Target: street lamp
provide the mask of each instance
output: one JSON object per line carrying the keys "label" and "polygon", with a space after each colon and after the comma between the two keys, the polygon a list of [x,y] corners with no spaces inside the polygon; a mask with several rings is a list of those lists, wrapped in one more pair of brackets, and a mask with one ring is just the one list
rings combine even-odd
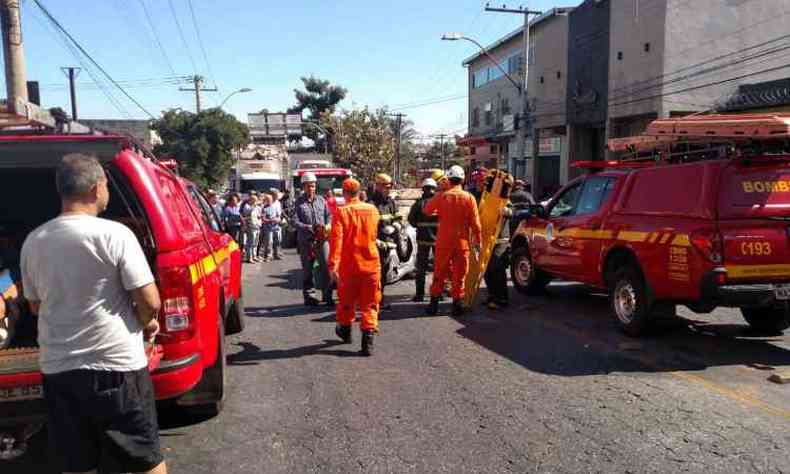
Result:
{"label": "street lamp", "polygon": [[443,35],[441,39],[447,41],[454,41],[465,40],[471,42],[477,46],[481,51],[500,71],[512,84],[521,94],[522,86],[517,83],[502,67],[497,60],[495,60],[481,44],[477,41],[460,33],[448,33]]}
{"label": "street lamp", "polygon": [[252,89],[248,88],[242,88],[240,89],[235,91],[228,95],[222,102],[219,107],[221,109],[230,98],[235,95],[241,93],[247,93],[252,91]]}

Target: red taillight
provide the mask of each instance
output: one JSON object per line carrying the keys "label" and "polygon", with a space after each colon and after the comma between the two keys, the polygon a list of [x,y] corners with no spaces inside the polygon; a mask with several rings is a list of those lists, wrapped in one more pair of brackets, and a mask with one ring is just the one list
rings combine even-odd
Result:
{"label": "red taillight", "polygon": [[706,258],[714,264],[721,264],[723,261],[723,243],[720,234],[717,232],[696,232],[691,235],[690,242]]}
{"label": "red taillight", "polygon": [[192,301],[192,294],[193,290],[190,270],[185,267],[173,267],[160,270],[159,288],[162,301],[162,307],[159,318],[161,334],[168,341],[180,341],[192,338],[194,331],[194,317]]}

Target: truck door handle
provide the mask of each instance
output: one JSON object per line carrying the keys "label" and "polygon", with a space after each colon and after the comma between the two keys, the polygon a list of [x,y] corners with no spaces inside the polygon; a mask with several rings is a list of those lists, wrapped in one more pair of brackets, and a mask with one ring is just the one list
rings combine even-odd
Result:
{"label": "truck door handle", "polygon": [[583,228],[591,230],[596,230],[600,228],[602,224],[602,220],[596,219],[588,222]]}

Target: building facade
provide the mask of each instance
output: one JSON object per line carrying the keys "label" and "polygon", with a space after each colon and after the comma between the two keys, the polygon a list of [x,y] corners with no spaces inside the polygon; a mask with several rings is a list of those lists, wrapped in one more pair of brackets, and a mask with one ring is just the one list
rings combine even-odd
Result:
{"label": "building facade", "polygon": [[[697,0],[693,2],[682,0],[609,0],[611,12],[609,74],[608,137],[620,137],[641,133],[652,119],[713,110],[734,111],[756,108],[761,104],[749,99],[749,93],[762,90],[766,106],[771,105],[771,89],[782,89],[790,73],[787,63],[787,16],[790,12],[790,3],[786,0]],[[738,96],[743,104],[737,107]]]}
{"label": "building facade", "polygon": [[552,9],[533,19],[530,23],[530,52],[528,66],[528,78],[527,95],[530,106],[530,138],[527,144],[527,157],[524,161],[523,174],[518,161],[512,169],[515,174],[532,183],[535,193],[540,196],[558,188],[567,181],[568,157],[567,97],[568,93],[568,45],[569,15],[574,8],[563,7]]}
{"label": "building facade", "polygon": [[[519,90],[502,71],[506,72],[516,84],[524,84],[524,53],[523,28],[520,28],[486,48],[487,55],[480,53],[467,58],[463,63],[468,75],[468,135],[456,142],[465,150],[464,161],[469,166],[477,164],[491,168],[507,168],[511,150],[518,149],[516,127],[517,116],[521,106],[521,96]],[[489,54],[495,61],[490,61]]]}

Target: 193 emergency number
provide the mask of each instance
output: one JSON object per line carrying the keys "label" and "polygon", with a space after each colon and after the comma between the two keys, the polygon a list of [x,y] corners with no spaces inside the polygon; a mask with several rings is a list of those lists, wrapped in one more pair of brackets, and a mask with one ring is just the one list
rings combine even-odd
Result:
{"label": "193 emergency number", "polygon": [[740,247],[742,255],[749,256],[768,256],[772,255],[772,248],[770,242],[743,242]]}

